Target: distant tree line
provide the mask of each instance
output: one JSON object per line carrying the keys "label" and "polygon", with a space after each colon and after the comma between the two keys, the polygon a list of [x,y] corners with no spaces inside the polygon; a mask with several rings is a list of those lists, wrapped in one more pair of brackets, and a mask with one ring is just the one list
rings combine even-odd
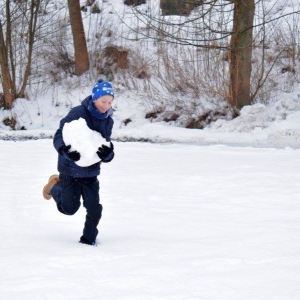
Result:
{"label": "distant tree line", "polygon": [[[161,16],[154,16],[149,12],[139,11],[139,4],[145,4],[147,0],[124,0],[124,4],[134,7],[136,16],[143,22],[147,22],[148,33],[143,33],[145,37],[158,40],[163,39],[168,43],[178,44],[207,49],[221,49],[228,54],[228,64],[229,82],[227,100],[230,105],[238,110],[245,105],[251,104],[257,92],[251,89],[251,82],[253,42],[253,29],[257,26],[264,26],[264,24],[254,24],[254,18],[257,4],[264,1],[262,0],[160,0]],[[1,15],[0,22],[0,60],[2,92],[0,106],[8,109],[12,107],[14,100],[20,97],[24,97],[29,78],[32,74],[32,65],[34,58],[34,53],[37,41],[45,38],[43,32],[52,19],[51,14],[42,13],[48,8],[52,7],[52,12],[60,10],[49,0],[5,0],[0,6]],[[81,13],[80,0],[67,0],[74,50],[74,74],[80,76],[91,68]],[[210,20],[208,16],[215,13],[232,15],[232,20],[223,20],[227,25]],[[188,18],[184,21],[171,21],[163,17],[170,15],[188,16],[196,7],[198,12],[194,13],[192,18]],[[263,78],[256,86],[260,89],[264,81]],[[88,6],[96,1],[87,1]],[[185,31],[190,34],[176,34]],[[230,39],[229,45],[223,41]],[[153,36],[153,32],[159,33]],[[231,24],[229,29],[227,24]],[[292,12],[296,14],[300,12]]]}

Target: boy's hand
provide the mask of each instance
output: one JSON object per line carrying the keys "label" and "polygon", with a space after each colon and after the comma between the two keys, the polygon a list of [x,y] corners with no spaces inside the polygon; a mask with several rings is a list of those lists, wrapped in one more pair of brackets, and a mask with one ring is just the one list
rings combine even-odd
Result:
{"label": "boy's hand", "polygon": [[114,157],[114,146],[112,142],[110,142],[110,147],[109,147],[105,145],[101,145],[103,146],[99,147],[97,152],[96,152],[98,156],[103,162],[107,162],[111,161]]}
{"label": "boy's hand", "polygon": [[79,152],[75,150],[76,151],[70,151],[71,145],[67,145],[69,146],[63,146],[61,149],[61,154],[66,158],[70,160],[74,161],[74,162],[79,160],[81,156]]}

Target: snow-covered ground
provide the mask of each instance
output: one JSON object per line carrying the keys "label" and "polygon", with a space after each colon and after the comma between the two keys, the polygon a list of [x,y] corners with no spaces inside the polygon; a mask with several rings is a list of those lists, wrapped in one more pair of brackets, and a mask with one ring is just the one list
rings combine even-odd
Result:
{"label": "snow-covered ground", "polygon": [[56,153],[49,138],[33,141],[0,141],[1,153],[0,225],[1,229],[0,258],[0,298],[5,300],[76,299],[134,299],[275,300],[298,300],[300,296],[300,201],[300,176],[299,172],[300,150],[289,148],[284,149],[172,144],[129,143],[115,142],[116,156],[112,162],[102,166],[101,183],[101,202],[104,206],[103,217],[99,226],[98,247],[79,244],[78,240],[82,232],[85,212],[82,206],[75,216],[64,216],[57,211],[53,200],[47,201],[42,198],[42,188],[50,175],[56,172]]}
{"label": "snow-covered ground", "polygon": [[[167,123],[152,123],[144,118],[143,108],[134,97],[125,93],[117,95],[115,104],[113,140],[116,154],[115,160],[102,166],[100,197],[105,210],[99,228],[98,248],[77,243],[82,231],[85,214],[83,207],[75,216],[64,216],[57,211],[53,200],[47,201],[42,198],[42,189],[50,175],[56,173],[56,154],[50,138],[56,130],[60,120],[70,108],[64,105],[50,105],[50,101],[31,102],[19,99],[13,111],[21,117],[22,123],[28,130],[13,131],[2,125],[0,139],[14,139],[15,141],[0,140],[1,154],[0,224],[2,236],[0,247],[0,299],[10,300],[71,299],[130,299],[279,300],[298,300],[300,296],[300,201],[300,175],[299,171],[300,153],[299,101],[296,93],[282,98],[269,107],[259,104],[244,108],[239,117],[231,121],[218,121],[205,130],[193,130],[175,127]],[[72,99],[75,106],[91,89],[87,87]],[[29,138],[44,137],[37,140],[17,141],[22,137]],[[127,142],[148,140],[157,143]],[[133,121],[125,126],[123,121],[129,118]],[[9,112],[1,110],[2,116]]]}

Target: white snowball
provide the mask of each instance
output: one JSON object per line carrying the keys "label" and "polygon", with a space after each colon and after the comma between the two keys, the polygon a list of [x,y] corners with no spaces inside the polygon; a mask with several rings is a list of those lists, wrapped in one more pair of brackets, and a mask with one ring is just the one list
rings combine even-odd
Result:
{"label": "white snowball", "polygon": [[97,132],[92,130],[87,126],[86,122],[82,117],[69,123],[65,123],[62,133],[65,145],[71,145],[70,151],[74,151],[74,150],[78,151],[81,155],[80,161],[74,162],[79,166],[84,167],[89,166],[96,163],[100,161],[99,157],[96,153],[99,147],[104,144],[109,145],[106,141],[101,135],[101,134]]}

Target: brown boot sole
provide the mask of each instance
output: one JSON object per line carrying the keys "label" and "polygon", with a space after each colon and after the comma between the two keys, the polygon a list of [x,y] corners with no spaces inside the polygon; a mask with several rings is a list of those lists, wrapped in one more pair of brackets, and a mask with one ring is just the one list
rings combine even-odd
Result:
{"label": "brown boot sole", "polygon": [[46,200],[50,200],[52,197],[50,193],[51,188],[57,183],[58,183],[59,179],[59,176],[55,174],[55,175],[50,176],[50,177],[47,184],[44,186],[43,191],[43,196]]}

